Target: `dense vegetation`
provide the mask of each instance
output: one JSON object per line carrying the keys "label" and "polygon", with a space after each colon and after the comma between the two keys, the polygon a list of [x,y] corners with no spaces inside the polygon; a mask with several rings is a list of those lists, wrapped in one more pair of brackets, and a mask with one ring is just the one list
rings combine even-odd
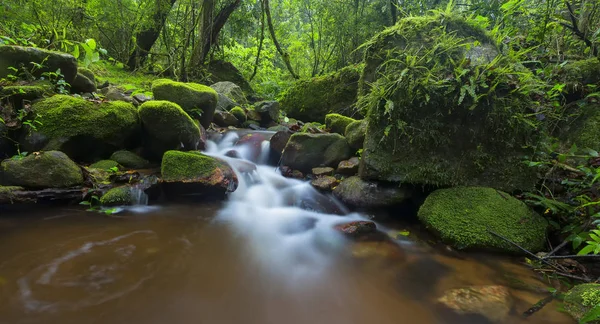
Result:
{"label": "dense vegetation", "polygon": [[[530,255],[532,265],[550,274],[594,283],[600,270],[592,263],[600,254],[600,103],[600,61],[600,0],[334,0],[201,0],[7,0],[0,2],[0,45],[20,45],[70,53],[77,59],[80,71],[45,71],[43,62],[26,68],[0,65],[2,105],[12,105],[11,115],[0,114],[0,136],[8,115],[49,138],[52,145],[43,148],[63,151],[73,159],[87,162],[92,152],[77,150],[61,141],[65,137],[99,141],[123,150],[125,141],[139,133],[140,120],[145,126],[143,135],[154,140],[151,152],[143,158],[160,159],[166,151],[180,148],[199,149],[203,130],[210,127],[216,102],[221,102],[221,92],[193,82],[209,85],[218,81],[234,81],[243,91],[226,110],[234,116],[232,122],[247,126],[267,115],[270,122],[279,123],[279,108],[264,103],[248,109],[246,101],[280,100],[286,124],[292,117],[308,122],[290,130],[319,134],[324,128],[342,135],[295,134],[288,145],[287,165],[304,172],[315,166],[310,163],[318,157],[333,166],[349,157],[350,148],[363,158],[359,176],[367,180],[405,183],[427,187],[482,186],[503,190],[521,199],[550,222],[551,253]],[[89,72],[91,80],[109,80],[131,92],[149,94],[162,101],[144,103],[135,111],[132,104],[99,102],[69,97],[69,81]],[[505,217],[491,228],[523,226],[514,211],[517,207],[542,230],[498,241],[497,233],[482,233],[484,243],[510,251],[520,251],[535,236],[535,250],[546,244],[543,222],[519,201],[512,200]],[[421,216],[429,224],[448,224],[463,207],[438,200],[442,193],[431,195]],[[493,190],[458,190],[456,196],[474,196],[489,205],[506,204]],[[330,158],[319,150],[307,155],[304,147],[329,147],[340,142],[342,153]],[[457,241],[453,236],[467,235],[468,246],[481,246],[468,234],[447,227],[446,241]],[[62,94],[32,105],[6,100],[37,98],[51,92]],[[585,263],[587,273],[573,269],[571,264],[559,263],[566,255]],[[600,305],[582,315],[582,322],[600,319]],[[223,78],[221,68],[230,63],[240,71]],[[463,127],[469,118],[483,121],[476,127]],[[203,163],[214,164],[208,157],[188,156]],[[485,231],[487,223],[474,228]],[[487,211],[497,217],[497,209]]]}

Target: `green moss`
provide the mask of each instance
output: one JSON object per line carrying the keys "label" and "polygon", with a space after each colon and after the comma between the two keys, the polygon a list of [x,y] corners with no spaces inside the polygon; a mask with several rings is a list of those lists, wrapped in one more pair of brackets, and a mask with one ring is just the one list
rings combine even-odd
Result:
{"label": "green moss", "polygon": [[111,169],[115,167],[119,169],[121,167],[118,162],[117,162],[113,160],[101,160],[99,161],[98,161],[89,166],[89,168],[99,169],[106,170]]}
{"label": "green moss", "polygon": [[76,164],[64,153],[57,151],[47,151],[42,153],[33,154],[21,159],[9,159],[0,163],[0,170],[3,174],[3,185],[12,185],[38,189],[41,188],[63,188],[76,186],[82,184],[84,180],[80,167]]}
{"label": "green moss", "polygon": [[52,92],[53,88],[50,84],[40,84],[38,85],[9,86],[5,86],[0,89],[0,98],[13,98],[19,101],[22,100],[33,100],[42,98]]}
{"label": "green moss", "polygon": [[162,160],[161,169],[162,178],[164,181],[173,182],[177,181],[182,182],[200,180],[210,178],[214,171],[220,167],[220,162],[211,157],[195,151],[190,152],[172,151],[167,151],[164,155]]}
{"label": "green moss", "polygon": [[0,194],[9,194],[14,191],[20,191],[25,190],[23,187],[19,186],[4,186],[0,185]]}
{"label": "green moss", "polygon": [[327,127],[333,132],[343,135],[345,134],[346,127],[350,124],[357,121],[355,119],[338,114],[327,114],[325,118],[325,123]]}
{"label": "green moss", "polygon": [[33,110],[40,115],[39,120],[42,124],[37,126],[37,130],[50,138],[66,138],[78,136],[86,136],[105,141],[111,144],[119,145],[139,128],[139,118],[137,110],[132,104],[121,101],[104,102],[100,104],[90,101],[65,95],[56,95],[32,105]]}
{"label": "green moss", "polygon": [[218,96],[217,92],[213,89],[207,86],[195,83],[187,83],[177,82],[166,79],[157,79],[152,84],[152,89],[155,99],[160,100],[165,100],[173,102],[177,104],[186,112],[191,116],[195,117],[200,116],[201,123],[206,128],[209,126],[217,104]]}
{"label": "green moss", "polygon": [[99,85],[107,81],[111,84],[118,85],[125,89],[129,89],[140,92],[150,93],[152,82],[157,78],[154,75],[128,71],[126,67],[121,63],[116,63],[105,61],[100,61],[92,64],[89,68],[95,76],[96,81]]}
{"label": "green moss", "polygon": [[258,121],[252,120],[248,120],[242,123],[242,125],[243,128],[250,128],[251,126],[260,127],[260,123]]}
{"label": "green moss", "polygon": [[149,166],[149,161],[143,158],[132,152],[125,150],[122,150],[115,152],[111,155],[110,159],[125,167],[135,169],[140,169],[145,168]]}
{"label": "green moss", "polygon": [[78,72],[87,78],[91,81],[95,83],[96,79],[94,74],[91,70],[87,68],[79,67],[78,70]]}
{"label": "green moss", "polygon": [[566,121],[562,124],[558,135],[565,142],[566,146],[570,147],[574,144],[581,148],[587,148],[600,151],[600,105],[596,103],[589,103],[585,101],[580,101],[568,106],[565,114],[569,116]]}
{"label": "green moss", "polygon": [[[588,284],[581,284],[574,287],[564,296],[564,303],[565,309],[572,317],[578,321],[589,311],[600,304],[600,284],[590,283]],[[600,323],[600,321],[591,321],[592,324]]]}
{"label": "green moss", "polygon": [[246,121],[247,119],[245,111],[240,107],[238,106],[231,109],[230,112],[232,114],[238,119],[238,121],[242,123]]}
{"label": "green moss", "polygon": [[543,249],[545,244],[547,222],[522,202],[504,192],[490,188],[476,187],[458,187],[456,188],[437,190],[429,196],[419,210],[418,217],[426,226],[430,230],[439,236],[446,243],[458,249],[470,249],[522,253],[519,249],[490,233],[492,231],[505,237],[528,250],[534,253]]}
{"label": "green moss", "polygon": [[101,197],[100,202],[102,206],[115,206],[130,205],[134,203],[134,200],[132,194],[131,188],[127,186],[113,188],[108,191]]}
{"label": "green moss", "polygon": [[565,91],[567,95],[575,95],[574,99],[583,98],[590,90],[587,85],[600,83],[600,60],[595,57],[584,60],[569,62],[568,64],[559,66],[554,72],[556,81],[562,83],[566,84]]}
{"label": "green moss", "polygon": [[310,120],[323,122],[327,113],[338,113],[347,115],[351,115],[354,111],[353,106],[357,100],[358,82],[363,65],[352,65],[344,68],[336,72],[326,75],[304,80],[298,81],[285,91],[280,101],[282,109],[287,113],[287,116],[303,120]]}
{"label": "green moss", "polygon": [[358,120],[351,123],[346,127],[344,134],[349,144],[352,148],[357,150],[363,148],[364,141],[367,127],[367,120]]}
{"label": "green moss", "polygon": [[313,133],[318,131],[319,130],[325,130],[326,126],[323,124],[316,122],[308,122],[310,123],[306,123],[301,127],[300,132],[303,133]]}

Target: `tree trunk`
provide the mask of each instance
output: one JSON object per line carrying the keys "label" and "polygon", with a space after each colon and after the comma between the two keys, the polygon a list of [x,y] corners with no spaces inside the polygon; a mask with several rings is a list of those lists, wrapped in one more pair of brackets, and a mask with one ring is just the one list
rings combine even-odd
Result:
{"label": "tree trunk", "polygon": [[290,58],[288,53],[284,52],[276,38],[275,32],[272,21],[269,2],[268,0],[263,0],[265,7],[265,11],[270,34],[274,44],[277,50],[282,57],[286,66],[293,78],[298,79],[300,78],[294,71],[291,65]]}
{"label": "tree trunk", "polygon": [[152,17],[152,24],[147,29],[143,30],[136,34],[136,44],[135,49],[128,59],[127,66],[132,70],[134,70],[140,66],[145,62],[152,47],[160,35],[160,32],[164,25],[167,17],[176,0],[156,0],[156,4],[153,16]]}
{"label": "tree trunk", "polygon": [[253,72],[248,81],[252,81],[254,77],[255,77],[257,73],[260,60],[260,56],[264,40],[265,21],[264,20],[265,12],[265,8],[264,1],[261,1],[261,20],[260,22],[261,26],[260,39],[255,62]]}
{"label": "tree trunk", "polygon": [[392,26],[396,24],[397,20],[397,5],[396,0],[390,0],[389,3],[390,7],[391,23]]}

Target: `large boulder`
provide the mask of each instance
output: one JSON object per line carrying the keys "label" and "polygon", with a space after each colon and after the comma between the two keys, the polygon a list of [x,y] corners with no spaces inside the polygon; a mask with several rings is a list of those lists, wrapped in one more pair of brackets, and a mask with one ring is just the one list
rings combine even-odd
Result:
{"label": "large boulder", "polygon": [[223,82],[218,82],[210,86],[213,89],[219,94],[223,95],[227,97],[232,100],[239,105],[248,104],[244,94],[242,90],[239,86],[232,82],[228,81],[221,81]]}
{"label": "large boulder", "polygon": [[194,118],[199,118],[201,125],[205,128],[209,127],[215,111],[218,99],[217,92],[211,88],[207,86],[195,83],[187,83],[177,82],[166,79],[157,79],[152,84],[152,89],[155,100],[163,100],[170,101],[177,104],[187,113]]}
{"label": "large boulder", "polygon": [[103,206],[116,206],[131,205],[135,203],[135,199],[132,188],[128,186],[119,187],[113,188],[106,192],[100,199],[100,204]]}
{"label": "large boulder", "polygon": [[348,159],[352,156],[351,150],[345,138],[338,134],[331,134],[327,133],[323,134],[296,133],[291,136],[284,149],[281,164],[305,172],[310,172],[314,167],[325,166],[336,167],[340,161]]}
{"label": "large boulder", "polygon": [[231,113],[226,111],[216,111],[213,118],[214,123],[219,126],[222,127],[236,126],[240,124],[239,120]]}
{"label": "large boulder", "polygon": [[333,132],[340,134],[344,136],[347,126],[357,121],[354,119],[349,117],[334,113],[330,114],[327,114],[325,118],[325,126]]}
{"label": "large boulder", "polygon": [[87,76],[81,73],[77,73],[76,77],[70,85],[71,85],[71,92],[74,93],[91,93],[96,91],[97,90],[96,85],[94,81],[89,79]]}
{"label": "large boulder", "polygon": [[283,95],[281,102],[282,109],[286,112],[289,117],[307,121],[314,121],[323,122],[327,113],[337,113],[345,115],[350,115],[354,113],[353,105],[355,104],[357,99],[358,83],[360,76],[362,65],[352,65],[344,68],[336,72],[322,76],[298,81],[291,86]]}
{"label": "large boulder", "polygon": [[349,144],[353,149],[358,150],[363,148],[364,141],[367,127],[367,119],[355,121],[347,125],[345,132],[345,136]]}
{"label": "large boulder", "polygon": [[45,151],[47,152],[35,153],[20,159],[8,159],[0,163],[0,184],[11,186],[20,186],[33,189],[56,188],[65,188],[77,186],[83,184],[84,180],[82,172],[79,166],[70,159],[67,155],[62,152],[56,151]]}
{"label": "large boulder", "polygon": [[279,119],[280,107],[279,103],[276,101],[262,101],[254,104],[254,109],[260,116],[260,120],[262,124],[267,125],[273,122],[278,122]]}
{"label": "large boulder", "polygon": [[514,253],[523,253],[519,249],[496,235],[500,235],[534,253],[541,251],[545,246],[547,221],[519,200],[504,192],[495,189],[482,187],[458,187],[447,189],[441,189],[434,192],[428,197],[418,211],[418,219],[444,242],[458,249],[481,250]]}
{"label": "large boulder", "polygon": [[232,82],[237,85],[245,92],[246,96],[254,96],[254,91],[250,84],[244,77],[240,71],[231,63],[226,61],[220,60],[213,60],[208,63],[207,68],[207,72],[209,72],[209,79],[213,82],[218,83],[216,82],[228,81]]}
{"label": "large boulder", "polygon": [[[564,298],[564,308],[576,321],[580,322],[586,315],[589,312],[594,308],[600,308],[600,284],[594,283],[587,284],[583,284],[577,285],[567,292]],[[588,321],[584,323],[596,324],[600,323],[600,316],[596,315],[596,317],[588,319]]]}
{"label": "large boulder", "polygon": [[2,98],[10,103],[14,109],[18,110],[23,108],[25,103],[31,102],[35,100],[43,98],[43,97],[52,93],[54,89],[54,86],[48,82],[42,81],[43,82],[38,82],[28,85],[17,85],[5,86],[0,88],[0,98]]}
{"label": "large boulder", "polygon": [[557,66],[553,74],[555,82],[564,84],[563,93],[568,100],[571,101],[577,100],[583,98],[593,90],[587,86],[594,84],[596,85],[600,83],[600,61],[596,56],[585,60],[567,62],[567,64]]}
{"label": "large boulder", "polygon": [[232,169],[224,162],[196,151],[187,152],[175,151],[167,151],[162,160],[161,171],[162,179],[167,195],[176,196],[180,196],[185,195],[193,197],[203,196],[204,197],[214,197],[223,198],[226,192],[235,190],[237,186],[238,181],[236,176]]}
{"label": "large boulder", "polygon": [[139,108],[139,112],[144,132],[144,145],[147,154],[153,158],[159,159],[166,151],[176,149],[191,150],[204,149],[206,138],[202,126],[197,125],[185,111],[178,105],[169,101],[156,100],[144,103]]}
{"label": "large boulder", "polygon": [[346,204],[354,207],[367,208],[372,208],[392,206],[401,203],[410,197],[410,192],[406,189],[402,188],[395,184],[386,184],[363,180],[356,176],[352,176],[345,179],[334,189],[333,194],[339,199]]}
{"label": "large boulder", "polygon": [[[44,72],[55,72],[60,69],[60,72],[63,76],[65,81],[70,84],[75,78],[77,74],[77,61],[74,56],[69,54],[30,47],[12,46],[5,45],[0,47],[0,78],[5,78],[8,74],[13,73],[7,68],[12,67],[20,69],[22,67],[34,76],[38,78],[42,77]],[[33,63],[42,64],[38,67],[34,67]]]}
{"label": "large boulder", "polygon": [[139,139],[140,126],[138,112],[132,104],[120,101],[98,103],[65,95],[57,95],[37,102],[32,107],[33,112],[38,115],[37,119],[40,123],[21,140],[22,149],[29,152],[44,150],[60,150],[76,160],[93,160],[97,157],[105,156],[118,149],[135,144]]}
{"label": "large boulder", "polygon": [[427,16],[405,18],[374,37],[365,49],[365,66],[361,79],[361,92],[360,108],[367,116],[368,123],[361,163],[360,174],[362,178],[417,184],[429,184],[441,186],[472,185],[492,187],[508,191],[532,189],[537,181],[536,171],[523,163],[523,158],[533,153],[531,147],[538,143],[536,128],[530,125],[539,123],[532,109],[538,106],[531,98],[531,87],[539,82],[532,73],[507,56],[500,55],[494,41],[480,28],[461,17],[438,12]]}
{"label": "large boulder", "polygon": [[124,150],[120,150],[113,153],[110,157],[110,159],[127,168],[134,169],[141,169],[146,168],[150,165],[149,161],[141,157],[135,153],[130,151]]}

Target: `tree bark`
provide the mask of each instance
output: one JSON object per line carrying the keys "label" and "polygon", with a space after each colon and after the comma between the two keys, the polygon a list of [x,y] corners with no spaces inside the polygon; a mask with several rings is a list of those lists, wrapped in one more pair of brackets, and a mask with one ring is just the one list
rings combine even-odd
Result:
{"label": "tree bark", "polygon": [[264,40],[265,20],[264,22],[265,12],[265,8],[264,1],[261,1],[261,20],[260,22],[261,26],[260,39],[255,62],[253,72],[249,79],[251,82],[256,75],[258,70],[258,66],[260,61],[260,56],[263,45]]}
{"label": "tree bark", "polygon": [[291,65],[290,58],[288,53],[284,52],[276,38],[275,32],[272,21],[269,2],[268,0],[263,0],[265,7],[265,11],[270,34],[274,44],[278,52],[282,57],[286,66],[293,78],[298,79],[300,78],[294,71]]}
{"label": "tree bark", "polygon": [[136,34],[136,45],[133,52],[128,59],[127,66],[132,70],[134,70],[140,66],[145,62],[152,47],[160,35],[160,32],[164,25],[167,17],[176,0],[156,0],[156,5],[152,19],[152,25]]}

